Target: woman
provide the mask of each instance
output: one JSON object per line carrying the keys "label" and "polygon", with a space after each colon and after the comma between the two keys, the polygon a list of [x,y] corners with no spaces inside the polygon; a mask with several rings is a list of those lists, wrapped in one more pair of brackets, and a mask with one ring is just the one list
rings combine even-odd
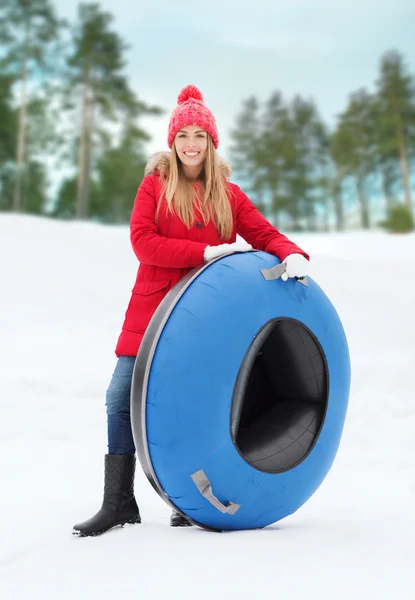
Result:
{"label": "woman", "polygon": [[[309,256],[275,229],[259,212],[238,186],[229,182],[230,168],[216,153],[219,141],[215,118],[203,102],[202,94],[195,86],[186,86],[179,95],[177,106],[171,116],[168,132],[169,153],[159,153],[150,159],[136,197],[131,218],[131,244],[140,264],[116,350],[118,361],[106,395],[108,426],[108,453],[105,457],[105,480],[104,499],[101,509],[89,520],[74,526],[74,533],[81,536],[97,535],[116,525],[141,522],[139,510],[134,496],[133,485],[135,466],[135,450],[130,421],[130,400],[131,382],[135,359],[146,328],[155,310],[171,288],[191,269],[230,252],[241,252],[257,249],[273,254],[286,264],[285,280],[289,277],[304,277],[307,271]],[[186,526],[191,524],[179,514],[173,512],[171,526]],[[236,241],[237,232],[247,241]]]}

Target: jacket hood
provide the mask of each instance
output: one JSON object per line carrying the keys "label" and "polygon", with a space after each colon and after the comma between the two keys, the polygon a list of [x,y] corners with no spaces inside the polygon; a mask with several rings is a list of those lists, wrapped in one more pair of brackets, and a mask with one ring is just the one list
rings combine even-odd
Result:
{"label": "jacket hood", "polygon": [[[158,152],[150,156],[146,165],[144,175],[147,176],[152,175],[163,167],[169,167],[169,162],[170,152]],[[232,172],[230,164],[225,160],[222,157],[218,156],[219,162],[219,168],[221,172],[228,181],[230,177]]]}

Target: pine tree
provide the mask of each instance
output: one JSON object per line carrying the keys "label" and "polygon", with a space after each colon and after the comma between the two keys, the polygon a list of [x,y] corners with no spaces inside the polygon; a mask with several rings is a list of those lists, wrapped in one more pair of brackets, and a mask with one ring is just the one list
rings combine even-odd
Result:
{"label": "pine tree", "polygon": [[91,215],[112,223],[127,223],[130,219],[132,207],[139,183],[144,175],[144,171],[146,160],[144,152],[144,143],[149,140],[149,136],[142,130],[129,123],[124,130],[118,145],[110,147],[101,156],[97,165],[97,181],[98,191],[95,202],[91,204]]}
{"label": "pine tree", "polygon": [[12,107],[12,89],[13,77],[4,75],[0,77],[0,180],[0,210],[10,210],[12,200],[10,192],[11,187],[12,167],[15,156],[15,135],[17,119],[16,113]]}
{"label": "pine tree", "polygon": [[[253,192],[258,207],[264,212],[269,214],[276,225],[280,213],[285,212],[290,215],[295,227],[300,227],[301,218],[307,218],[309,226],[315,226],[315,205],[323,199],[323,181],[326,176],[328,157],[328,135],[314,104],[299,97],[295,98],[291,105],[287,105],[280,91],[276,91],[271,94],[262,112],[256,98],[252,97],[245,101],[237,117],[235,126],[231,133],[233,144],[231,148],[234,168],[238,175],[246,181],[247,188]],[[265,210],[270,204],[270,210]]]}
{"label": "pine tree", "polygon": [[258,164],[257,149],[260,139],[259,104],[256,97],[252,96],[243,101],[241,111],[237,114],[234,128],[230,132],[232,143],[230,150],[232,160],[233,170],[241,179],[246,181],[247,184],[251,189],[255,188],[253,183],[257,175]]}
{"label": "pine tree", "polygon": [[91,173],[99,157],[93,155],[92,150],[98,136],[102,139],[108,138],[104,125],[111,121],[115,123],[121,117],[136,118],[143,114],[161,114],[159,107],[149,107],[138,100],[128,86],[124,70],[125,65],[124,56],[127,46],[116,32],[111,29],[113,18],[111,14],[102,11],[99,5],[93,3],[79,5],[78,19],[74,28],[73,39],[74,51],[67,61],[70,68],[70,82],[69,86],[72,96],[80,103],[81,122],[79,134],[77,187],[75,217],[79,219],[88,218]]}
{"label": "pine tree", "polygon": [[331,141],[332,154],[337,166],[338,172],[353,179],[360,208],[361,222],[363,228],[370,228],[370,220],[369,201],[366,189],[367,176],[375,171],[375,130],[373,109],[374,105],[374,99],[364,88],[351,94],[347,108],[340,116],[338,124]]}
{"label": "pine tree", "polygon": [[286,150],[284,164],[284,179],[287,198],[286,209],[292,219],[295,229],[301,228],[301,221],[305,219],[308,229],[315,229],[317,217],[316,209],[318,204],[324,199],[322,192],[323,183],[326,177],[326,171],[328,159],[328,135],[325,127],[319,116],[314,102],[296,96],[290,106],[290,140],[285,145]]}
{"label": "pine tree", "polygon": [[13,196],[13,208],[16,212],[22,209],[22,194],[23,176],[27,159],[27,127],[28,87],[29,81],[35,71],[38,77],[41,69],[46,66],[48,47],[57,37],[61,24],[56,17],[55,12],[49,0],[10,0],[0,6],[0,39],[6,51],[1,62],[3,68],[20,80],[20,92],[16,155],[15,178]]}
{"label": "pine tree", "polygon": [[294,151],[289,112],[281,91],[274,91],[266,103],[262,118],[262,126],[263,134],[261,138],[261,166],[264,174],[263,179],[271,199],[272,212],[274,223],[278,225],[278,214],[285,209],[289,200],[285,190],[286,168],[287,163],[290,159],[290,156]]}
{"label": "pine tree", "polygon": [[414,156],[415,148],[415,97],[414,78],[409,74],[402,55],[395,51],[387,52],[381,59],[379,78],[377,82],[378,124],[378,152],[384,176],[384,184],[388,193],[394,178],[394,159],[399,161],[402,185],[405,203],[409,212],[413,217],[414,211],[412,201],[410,178],[410,159]]}

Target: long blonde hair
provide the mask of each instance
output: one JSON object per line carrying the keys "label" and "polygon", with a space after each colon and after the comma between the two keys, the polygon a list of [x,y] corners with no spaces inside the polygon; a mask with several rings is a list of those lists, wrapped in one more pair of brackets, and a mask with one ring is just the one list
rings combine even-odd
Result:
{"label": "long blonde hair", "polygon": [[160,178],[163,183],[162,190],[157,209],[156,218],[158,218],[164,198],[167,204],[167,210],[178,216],[185,225],[190,229],[195,221],[195,209],[199,210],[206,226],[212,218],[221,239],[229,239],[232,233],[233,225],[232,213],[227,191],[226,179],[220,171],[217,154],[210,135],[207,135],[207,150],[201,182],[203,195],[201,199],[191,181],[186,178],[181,161],[178,157],[174,143],[170,155],[169,165],[160,169]]}

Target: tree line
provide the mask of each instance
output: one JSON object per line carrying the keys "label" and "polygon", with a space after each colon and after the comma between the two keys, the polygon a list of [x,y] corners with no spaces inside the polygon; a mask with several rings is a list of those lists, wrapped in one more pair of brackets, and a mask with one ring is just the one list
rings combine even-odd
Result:
{"label": "tree line", "polygon": [[364,228],[379,224],[379,213],[385,222],[402,218],[413,225],[414,212],[411,185],[414,175],[415,133],[415,79],[407,69],[403,55],[395,51],[390,51],[381,56],[378,75],[372,92],[362,88],[350,94],[345,109],[338,117],[335,125],[331,131],[320,117],[316,103],[299,95],[290,101],[285,100],[281,91],[275,91],[262,107],[255,95],[245,101],[231,133],[233,142],[232,155],[237,174],[245,179],[262,210],[277,221],[283,217],[295,229],[328,229],[331,222],[338,231],[347,228],[346,209],[355,206],[359,225]]}
{"label": "tree line", "polygon": [[[0,105],[2,112],[0,143],[0,209],[66,218],[92,218],[105,222],[128,222],[138,180],[143,173],[145,160],[145,144],[151,137],[139,125],[142,115],[160,115],[161,107],[150,106],[134,93],[125,74],[127,45],[113,28],[113,15],[102,10],[98,3],[82,3],[78,6],[77,19],[72,23],[59,19],[51,0],[7,0],[0,7],[0,42],[5,51],[0,61]],[[54,199],[48,193],[50,180],[57,168],[69,173],[60,183]]]}
{"label": "tree line", "polygon": [[[3,0],[0,6],[0,209],[70,219],[93,219],[108,223],[128,223],[137,186],[143,176],[149,135],[139,124],[143,115],[163,115],[164,108],[149,105],[133,91],[125,71],[128,46],[114,28],[113,16],[95,3],[79,3],[76,19],[71,23],[59,18],[51,0]],[[275,90],[263,104],[254,95],[244,101],[232,127],[230,155],[235,173],[261,211],[277,225],[283,221],[286,228],[315,230],[334,228],[341,230],[350,227],[347,216],[355,206],[360,226],[366,228],[378,224],[380,214],[386,223],[398,214],[413,226],[413,197],[411,179],[414,175],[415,133],[415,79],[400,52],[390,50],[379,59],[379,71],[372,90],[360,89],[350,94],[344,110],[330,129],[323,120],[314,101],[300,96],[287,100],[281,90]],[[56,181],[56,171],[66,173]]]}

